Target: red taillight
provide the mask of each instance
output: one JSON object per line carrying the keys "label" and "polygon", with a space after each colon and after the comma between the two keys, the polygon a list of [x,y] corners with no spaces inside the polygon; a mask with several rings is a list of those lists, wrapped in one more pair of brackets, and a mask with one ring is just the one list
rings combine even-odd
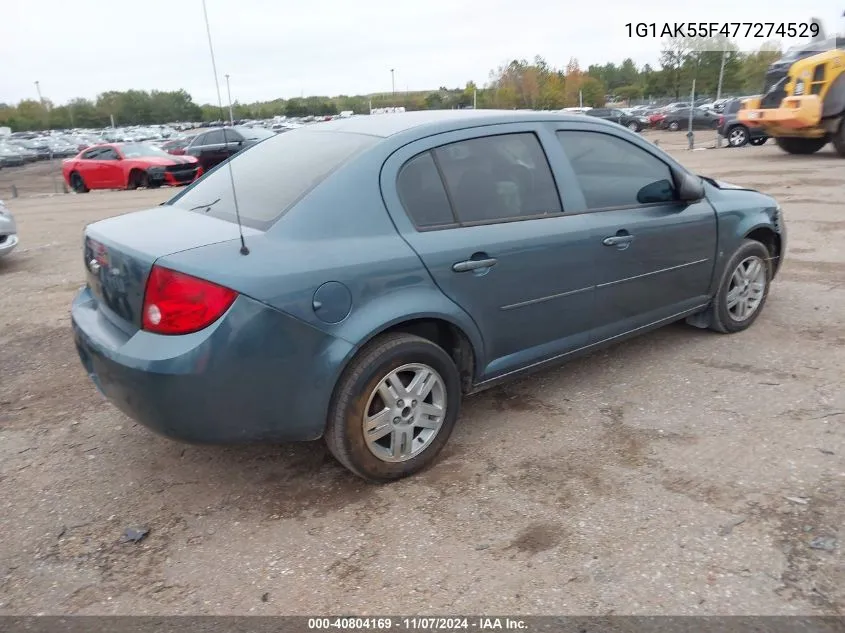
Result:
{"label": "red taillight", "polygon": [[203,329],[218,319],[232,304],[237,296],[236,292],[213,283],[165,268],[154,265],[147,281],[143,305],[142,329],[159,334],[186,334]]}
{"label": "red taillight", "polygon": [[174,148],[169,151],[173,155],[183,155],[185,154],[185,150],[181,148]]}
{"label": "red taillight", "polygon": [[725,117],[720,115],[718,123],[719,126],[723,126],[724,125]]}

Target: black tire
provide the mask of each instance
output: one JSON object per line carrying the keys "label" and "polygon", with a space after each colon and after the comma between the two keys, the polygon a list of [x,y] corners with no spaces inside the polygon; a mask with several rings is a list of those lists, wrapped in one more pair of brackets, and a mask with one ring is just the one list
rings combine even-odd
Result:
{"label": "black tire", "polygon": [[667,126],[667,129],[671,131],[677,131],[681,128],[679,122],[675,121],[671,121]]}
{"label": "black tire", "polygon": [[638,122],[634,121],[630,121],[626,127],[630,130],[639,133],[642,129],[641,125]]}
{"label": "black tire", "polygon": [[78,172],[72,172],[70,175],[70,185],[73,190],[77,193],[88,193],[90,189],[86,186],[82,177]]}
{"label": "black tire", "polygon": [[809,138],[787,137],[774,138],[779,148],[790,154],[803,155],[813,154],[823,148],[828,142],[828,138]]}
{"label": "black tire", "polygon": [[845,157],[845,117],[843,117],[835,134],[832,135],[832,142],[839,156]]}
{"label": "black tire", "polygon": [[139,188],[148,186],[148,178],[145,172],[136,169],[131,171],[128,178],[127,186],[127,190],[134,190]]}
{"label": "black tire", "polygon": [[736,125],[729,128],[726,136],[730,147],[735,148],[742,147],[749,143],[750,137],[748,129],[742,125]]}
{"label": "black tire", "polygon": [[[711,308],[710,328],[721,333],[734,333],[742,331],[750,327],[759,316],[764,308],[768,294],[772,276],[771,254],[762,243],[746,238],[727,263]],[[763,264],[764,286],[758,303],[752,312],[744,319],[738,318],[729,305],[729,295],[734,289],[732,282],[735,273],[740,265],[745,263],[750,257]]]}
{"label": "black tire", "polygon": [[767,141],[769,137],[765,136],[761,136],[761,137],[750,138],[749,142],[752,146],[760,146],[764,145]]}
{"label": "black tire", "polygon": [[[424,338],[404,333],[395,333],[378,337],[362,349],[344,372],[335,388],[330,407],[324,439],[330,452],[343,465],[356,475],[372,483],[383,483],[406,477],[421,471],[433,462],[449,438],[457,420],[462,396],[459,371],[450,356],[439,346]],[[416,455],[404,461],[386,461],[376,455],[367,445],[364,435],[364,419],[371,396],[381,403],[380,396],[374,395],[379,384],[394,370],[410,363],[424,364],[439,374],[446,400],[442,423],[428,445]],[[388,422],[395,430],[397,417]],[[389,433],[389,440],[392,446],[394,435]],[[417,442],[421,435],[416,435],[411,443]]]}

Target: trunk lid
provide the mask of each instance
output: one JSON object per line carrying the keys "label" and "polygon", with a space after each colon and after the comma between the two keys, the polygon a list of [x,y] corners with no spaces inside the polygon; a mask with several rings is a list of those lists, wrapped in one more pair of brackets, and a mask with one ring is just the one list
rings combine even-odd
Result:
{"label": "trunk lid", "polygon": [[[140,328],[146,282],[152,266],[160,257],[216,243],[239,239],[237,224],[168,205],[114,217],[94,223],[86,227],[84,235],[84,261],[87,285],[97,300],[102,313],[115,325],[130,335]],[[245,238],[261,234],[259,230],[243,227]]]}

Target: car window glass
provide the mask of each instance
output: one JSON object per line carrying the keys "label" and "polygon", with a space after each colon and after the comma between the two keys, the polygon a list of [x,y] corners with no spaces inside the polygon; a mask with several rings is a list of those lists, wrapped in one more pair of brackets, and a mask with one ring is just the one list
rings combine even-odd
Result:
{"label": "car window glass", "polygon": [[305,128],[272,137],[236,154],[230,162],[231,178],[228,170],[213,170],[171,199],[168,204],[202,213],[232,222],[238,221],[235,210],[232,180],[238,184],[236,193],[241,221],[244,225],[263,230],[267,228],[311,190],[353,157],[377,144],[382,138],[368,135],[336,132],[309,131]]}
{"label": "car window glass", "polygon": [[430,152],[425,152],[408,161],[400,171],[397,184],[398,192],[403,205],[417,227],[426,227],[453,224],[455,220],[445,189],[432,156]]}
{"label": "car window glass", "polygon": [[97,158],[100,160],[118,160],[118,155],[116,151],[109,148],[107,148],[102,150],[100,155]]}
{"label": "car window glass", "polygon": [[227,143],[237,143],[243,140],[243,138],[237,131],[226,129],[228,130],[224,130],[224,135]]}
{"label": "car window glass", "polygon": [[437,148],[434,153],[444,176],[457,219],[460,223],[484,222],[562,212],[560,200],[546,157],[536,136],[532,132],[484,137],[455,143]]}
{"label": "car window glass", "polygon": [[677,196],[671,171],[668,165],[646,151],[623,139],[609,134],[583,131],[559,131],[557,135],[561,145],[571,164],[586,200],[589,209],[651,204],[676,200]]}
{"label": "car window glass", "polygon": [[87,151],[82,155],[82,159],[91,160],[97,159],[102,151],[101,147],[100,148],[92,149]]}
{"label": "car window glass", "polygon": [[224,142],[223,130],[218,130],[207,133],[206,136],[203,140],[203,145],[210,145],[222,143]]}

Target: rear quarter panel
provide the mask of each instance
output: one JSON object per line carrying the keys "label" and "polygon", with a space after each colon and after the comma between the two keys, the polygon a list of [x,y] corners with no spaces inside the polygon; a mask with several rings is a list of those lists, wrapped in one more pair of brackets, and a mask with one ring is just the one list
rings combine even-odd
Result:
{"label": "rear quarter panel", "polygon": [[[223,284],[272,307],[334,338],[343,354],[326,353],[329,358],[343,358],[334,366],[322,365],[314,379],[324,384],[334,384],[345,366],[360,347],[384,330],[403,321],[425,317],[438,318],[451,322],[465,332],[478,356],[483,348],[480,336],[472,320],[462,309],[440,292],[417,255],[399,236],[384,205],[379,187],[379,174],[385,155],[378,147],[337,171],[303,199],[266,232],[246,237],[249,255],[240,255],[238,241],[224,242],[163,257],[158,263]],[[327,282],[337,282],[348,290],[348,314],[335,323],[325,322],[315,311],[315,291]],[[312,414],[325,418],[329,397],[320,402],[314,402]],[[302,371],[311,371],[310,359],[302,358]],[[346,308],[339,304],[335,308],[342,314]]]}

